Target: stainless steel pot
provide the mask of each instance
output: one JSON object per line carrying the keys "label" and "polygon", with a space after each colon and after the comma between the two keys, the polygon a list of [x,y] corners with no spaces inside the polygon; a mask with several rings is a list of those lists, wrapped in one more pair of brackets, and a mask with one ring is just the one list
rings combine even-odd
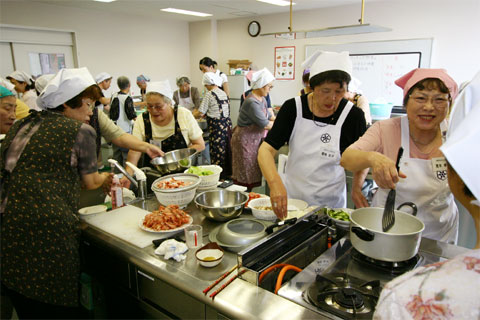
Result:
{"label": "stainless steel pot", "polygon": [[[355,210],[351,214],[350,236],[352,244],[358,251],[367,256],[378,260],[396,262],[408,260],[416,255],[418,251],[421,239],[421,234],[425,227],[423,222],[419,219],[415,217],[417,210],[415,204],[408,202],[399,206],[395,212],[395,223],[391,229],[387,232],[382,232],[382,219],[384,208],[363,208]],[[412,215],[398,210],[405,205],[410,206],[413,210]]]}

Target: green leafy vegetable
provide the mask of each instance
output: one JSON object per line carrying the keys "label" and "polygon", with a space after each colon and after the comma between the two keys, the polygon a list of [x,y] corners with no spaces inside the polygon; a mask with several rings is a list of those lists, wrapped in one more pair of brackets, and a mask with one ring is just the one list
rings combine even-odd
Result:
{"label": "green leafy vegetable", "polygon": [[191,166],[188,170],[187,172],[190,173],[195,174],[199,176],[206,176],[214,174],[215,173],[210,170],[194,166]]}
{"label": "green leafy vegetable", "polygon": [[346,212],[342,210],[340,210],[328,209],[327,212],[328,215],[333,218],[337,220],[348,221],[350,221],[349,214]]}

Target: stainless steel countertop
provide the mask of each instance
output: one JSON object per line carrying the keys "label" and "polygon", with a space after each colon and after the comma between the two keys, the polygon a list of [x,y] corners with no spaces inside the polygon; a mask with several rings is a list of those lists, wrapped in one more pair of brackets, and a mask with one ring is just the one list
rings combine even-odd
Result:
{"label": "stainless steel countertop", "polygon": [[[317,314],[299,305],[240,279],[235,280],[212,300],[201,292],[219,277],[237,264],[236,254],[225,251],[224,259],[217,267],[207,268],[200,266],[196,260],[194,250],[188,250],[186,259],[180,262],[172,260],[166,260],[155,254],[153,245],[141,249],[82,221],[82,229],[85,239],[90,240],[122,257],[127,261],[135,265],[145,272],[173,286],[209,306],[228,317],[238,319],[288,319],[319,318]],[[192,202],[187,209],[193,218],[193,223],[203,225],[203,244],[209,243],[208,234],[221,223],[206,219]],[[154,196],[148,198],[144,209],[151,211],[158,207],[158,202]],[[136,201],[129,204],[141,207],[141,202]],[[242,217],[249,218],[251,214],[243,213]]]}

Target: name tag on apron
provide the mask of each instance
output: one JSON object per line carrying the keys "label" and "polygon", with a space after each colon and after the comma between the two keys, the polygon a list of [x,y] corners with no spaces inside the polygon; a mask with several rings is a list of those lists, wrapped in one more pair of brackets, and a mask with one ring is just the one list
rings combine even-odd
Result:
{"label": "name tag on apron", "polygon": [[328,148],[322,148],[320,152],[320,156],[323,158],[330,159],[334,159],[336,155],[337,151],[335,149],[326,147]]}
{"label": "name tag on apron", "polygon": [[437,179],[443,181],[447,179],[447,163],[445,158],[443,157],[439,157],[437,158],[432,158],[431,161],[432,165],[432,169]]}
{"label": "name tag on apron", "polygon": [[150,142],[149,143],[158,147],[161,149],[162,143],[162,141],[158,140],[150,140]]}

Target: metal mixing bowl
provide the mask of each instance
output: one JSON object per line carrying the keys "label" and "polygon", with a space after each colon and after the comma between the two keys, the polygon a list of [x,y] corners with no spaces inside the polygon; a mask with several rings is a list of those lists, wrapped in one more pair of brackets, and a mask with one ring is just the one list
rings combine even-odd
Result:
{"label": "metal mixing bowl", "polygon": [[192,148],[185,148],[168,152],[162,157],[157,157],[151,160],[151,164],[162,174],[174,173],[183,172],[191,166],[193,160],[197,155],[197,150]]}
{"label": "metal mixing bowl", "polygon": [[217,240],[220,244],[224,244],[230,246],[246,246],[255,242],[256,242],[267,235],[265,231],[266,228],[264,224],[259,221],[251,219],[243,219],[241,218],[230,221],[226,223],[220,227],[216,236]]}
{"label": "metal mixing bowl", "polygon": [[241,215],[245,204],[248,200],[248,196],[246,193],[238,191],[232,191],[221,189],[216,190],[211,190],[203,192],[197,195],[195,199],[195,203],[205,217],[218,221],[227,221],[235,218]]}

